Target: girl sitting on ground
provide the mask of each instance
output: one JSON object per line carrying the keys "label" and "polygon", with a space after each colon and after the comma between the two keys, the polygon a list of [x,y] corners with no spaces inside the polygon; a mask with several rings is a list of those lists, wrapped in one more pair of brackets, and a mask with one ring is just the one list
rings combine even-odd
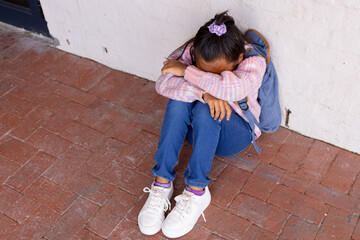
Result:
{"label": "girl sitting on ground", "polygon": [[[244,59],[245,50],[252,47],[235,24],[234,19],[225,11],[204,24],[198,31],[195,37],[191,39],[172,53],[162,68],[162,74],[156,83],[156,89],[158,93],[169,98],[164,118],[157,152],[155,156],[156,165],[152,170],[155,179],[150,189],[146,187],[143,191],[151,193],[138,216],[138,222],[141,232],[147,235],[156,234],[161,228],[165,236],[172,238],[183,236],[191,230],[210,203],[211,197],[208,187],[210,180],[207,175],[210,171],[214,155],[225,156],[231,156],[240,152],[252,143],[252,131],[245,116],[237,103],[246,97],[249,108],[258,121],[261,109],[257,99],[266,66],[265,60],[262,56],[251,57]],[[178,162],[178,157],[185,138],[192,146],[192,154],[184,175],[186,188],[181,195],[175,197],[176,205],[165,219],[165,212],[169,209],[175,175],[174,169]],[[261,131],[256,125],[254,135],[259,138]]]}

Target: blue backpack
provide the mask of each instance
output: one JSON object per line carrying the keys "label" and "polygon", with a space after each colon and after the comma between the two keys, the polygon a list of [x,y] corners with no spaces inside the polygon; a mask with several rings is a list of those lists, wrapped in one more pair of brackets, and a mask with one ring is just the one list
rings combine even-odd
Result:
{"label": "blue backpack", "polygon": [[281,123],[281,111],[279,102],[278,91],[278,78],[273,64],[271,60],[270,53],[270,47],[267,41],[260,33],[253,29],[249,29],[244,35],[251,41],[253,48],[249,50],[245,53],[245,58],[262,55],[266,60],[266,70],[263,79],[262,84],[259,89],[258,96],[258,101],[261,107],[261,111],[260,115],[259,122],[255,118],[248,107],[246,98],[239,101],[239,105],[242,110],[247,118],[251,127],[253,136],[253,143],[256,150],[260,155],[261,149],[255,144],[255,124],[264,132],[272,132],[276,131],[279,127]]}

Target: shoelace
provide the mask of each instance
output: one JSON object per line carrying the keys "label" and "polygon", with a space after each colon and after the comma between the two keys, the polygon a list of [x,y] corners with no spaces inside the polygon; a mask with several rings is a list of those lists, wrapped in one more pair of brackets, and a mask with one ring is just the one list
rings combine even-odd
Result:
{"label": "shoelace", "polygon": [[171,204],[164,192],[159,189],[158,189],[155,191],[154,191],[147,187],[146,187],[142,190],[146,193],[149,193],[151,198],[151,200],[149,204],[149,209],[151,209],[157,211],[160,209],[162,204],[164,205],[164,206],[163,210],[166,211],[169,209],[171,209]]}
{"label": "shoelace", "polygon": [[[175,196],[176,205],[173,211],[175,211],[182,217],[184,217],[184,212],[187,214],[189,214],[191,207],[193,201],[196,196],[192,195],[194,196],[187,195],[184,193],[180,195],[179,194],[176,198]],[[201,214],[205,222],[207,221],[203,212],[201,212]]]}

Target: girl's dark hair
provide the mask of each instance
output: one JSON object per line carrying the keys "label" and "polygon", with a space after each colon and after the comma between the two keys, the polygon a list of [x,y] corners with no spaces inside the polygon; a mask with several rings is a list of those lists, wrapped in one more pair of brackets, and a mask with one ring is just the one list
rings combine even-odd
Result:
{"label": "girl's dark hair", "polygon": [[[207,62],[210,62],[220,57],[224,57],[227,61],[232,62],[237,61],[241,53],[245,53],[245,44],[249,42],[246,38],[237,27],[233,18],[227,14],[227,11],[219,14],[216,14],[214,18],[205,23],[198,31],[196,35],[170,54],[170,56],[176,52],[182,50],[182,51],[177,60],[180,59],[188,45],[193,42],[193,45],[191,51],[191,57],[195,63],[194,55],[200,57]],[[225,24],[227,29],[226,33],[220,36],[210,32],[208,28],[215,20],[217,25]]]}

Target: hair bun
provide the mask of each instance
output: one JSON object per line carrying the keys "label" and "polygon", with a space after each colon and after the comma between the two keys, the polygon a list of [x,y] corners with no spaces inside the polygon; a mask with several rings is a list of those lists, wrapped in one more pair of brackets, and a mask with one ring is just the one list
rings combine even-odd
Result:
{"label": "hair bun", "polygon": [[234,19],[230,16],[228,14],[228,10],[223,12],[219,14],[217,14],[215,15],[214,20],[215,20],[217,25],[226,24],[226,25],[231,24],[229,25],[234,24],[235,24],[235,23]]}

